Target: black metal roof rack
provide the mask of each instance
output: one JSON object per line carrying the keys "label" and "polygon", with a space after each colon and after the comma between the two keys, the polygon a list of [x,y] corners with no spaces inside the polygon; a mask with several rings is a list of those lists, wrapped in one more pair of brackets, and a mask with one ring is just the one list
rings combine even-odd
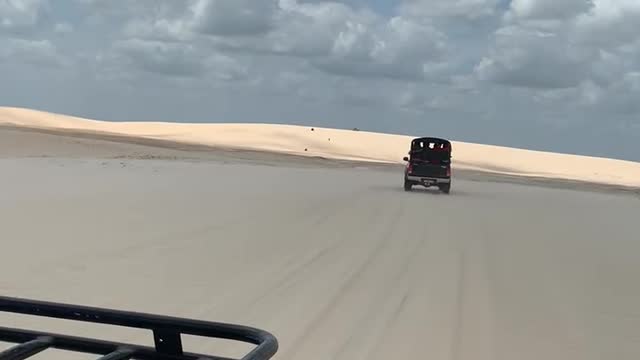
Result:
{"label": "black metal roof rack", "polygon": [[0,360],[23,360],[50,348],[98,355],[100,360],[126,360],[130,359],[153,360],[231,360],[219,356],[190,353],[183,351],[181,334],[238,341],[258,345],[240,360],[266,360],[272,358],[278,350],[278,342],[272,334],[262,330],[244,326],[124,311],[6,297],[0,296],[0,311],[14,313],[127,327],[150,330],[153,334],[155,347],[153,347],[56,334],[46,332],[0,327],[0,341],[18,344],[0,353]]}

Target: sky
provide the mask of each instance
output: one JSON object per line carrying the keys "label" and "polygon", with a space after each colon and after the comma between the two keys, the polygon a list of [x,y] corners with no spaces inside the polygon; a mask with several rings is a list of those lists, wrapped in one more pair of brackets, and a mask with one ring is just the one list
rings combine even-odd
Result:
{"label": "sky", "polygon": [[640,0],[157,0],[0,0],[0,106],[18,106],[110,121],[139,120],[193,122],[283,123],[376,131],[419,136],[440,136],[455,140],[640,161]]}

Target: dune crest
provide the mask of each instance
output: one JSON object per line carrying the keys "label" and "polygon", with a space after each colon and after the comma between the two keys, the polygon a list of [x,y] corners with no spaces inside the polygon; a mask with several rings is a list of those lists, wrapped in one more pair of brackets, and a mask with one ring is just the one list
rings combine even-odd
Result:
{"label": "dune crest", "polygon": [[[205,124],[154,122],[119,122],[101,121],[14,107],[0,107],[0,125],[50,130],[82,132],[171,141],[188,144],[244,150],[255,150],[307,156],[317,156],[335,159],[395,163],[402,163],[402,158],[407,152],[411,136],[302,126],[267,124],[235,124],[227,123]],[[454,169],[464,169],[509,175],[553,178],[625,186],[640,187],[640,163],[612,159],[545,152],[471,143],[453,141]],[[419,134],[418,136],[437,134]]]}

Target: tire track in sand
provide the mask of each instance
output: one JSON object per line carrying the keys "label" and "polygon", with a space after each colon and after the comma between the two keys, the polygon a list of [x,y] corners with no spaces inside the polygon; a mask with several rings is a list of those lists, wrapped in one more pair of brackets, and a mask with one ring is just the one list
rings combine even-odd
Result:
{"label": "tire track in sand", "polygon": [[[362,262],[358,266],[351,268],[341,285],[333,291],[331,295],[324,304],[307,323],[303,329],[297,333],[295,337],[289,341],[290,346],[282,351],[278,358],[289,359],[294,359],[299,357],[297,355],[305,344],[305,339],[310,338],[316,326],[329,316],[329,314],[337,308],[341,300],[349,293],[349,289],[353,288],[356,283],[366,272],[366,271],[383,252],[386,247],[390,245],[391,235],[395,232],[399,222],[403,215],[403,207],[396,204],[392,217],[387,218],[387,225],[384,229],[378,241]],[[387,207],[386,211],[390,211]]]}

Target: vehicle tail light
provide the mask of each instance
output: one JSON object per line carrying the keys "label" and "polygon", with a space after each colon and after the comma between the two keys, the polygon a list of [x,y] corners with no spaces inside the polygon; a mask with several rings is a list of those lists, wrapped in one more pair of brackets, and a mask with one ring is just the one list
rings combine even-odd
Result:
{"label": "vehicle tail light", "polygon": [[446,174],[446,176],[449,176],[447,177],[451,176],[451,168],[449,167],[447,167]]}

